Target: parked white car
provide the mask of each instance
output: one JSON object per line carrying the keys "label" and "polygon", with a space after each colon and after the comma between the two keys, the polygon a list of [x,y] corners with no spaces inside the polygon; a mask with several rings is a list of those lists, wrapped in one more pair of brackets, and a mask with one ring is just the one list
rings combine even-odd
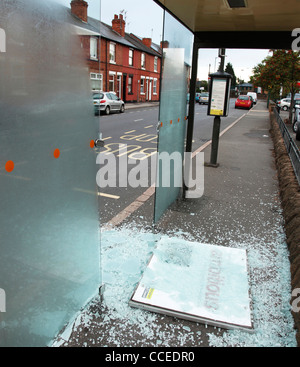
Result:
{"label": "parked white car", "polygon": [[252,97],[254,105],[255,104],[257,103],[257,93],[253,92],[248,92],[247,95],[251,97]]}
{"label": "parked white car", "polygon": [[[291,100],[290,98],[284,98],[277,102],[277,104],[280,108],[282,110],[286,111],[290,108]],[[296,106],[296,108],[300,107],[300,100],[296,100],[295,108]]]}
{"label": "parked white car", "polygon": [[277,102],[277,104],[280,108],[281,109],[285,111],[289,109],[291,100],[290,98],[284,98]]}

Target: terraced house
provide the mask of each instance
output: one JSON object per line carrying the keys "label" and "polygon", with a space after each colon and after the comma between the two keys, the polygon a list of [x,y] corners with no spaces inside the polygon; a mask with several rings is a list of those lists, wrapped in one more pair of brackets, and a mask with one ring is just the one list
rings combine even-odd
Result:
{"label": "terraced house", "polygon": [[159,97],[161,58],[162,52],[161,45],[154,44],[151,38],[142,38],[131,33],[125,33],[126,24],[122,14],[114,15],[111,26],[88,16],[88,3],[83,0],[72,0],[70,12],[72,25],[76,27],[86,59],[89,70],[91,82],[91,87],[93,91],[113,91],[126,102],[158,101]]}

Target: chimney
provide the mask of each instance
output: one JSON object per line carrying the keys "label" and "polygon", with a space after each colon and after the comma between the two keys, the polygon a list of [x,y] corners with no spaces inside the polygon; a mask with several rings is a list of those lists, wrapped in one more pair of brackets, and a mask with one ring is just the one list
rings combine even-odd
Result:
{"label": "chimney", "polygon": [[149,48],[151,48],[152,43],[152,39],[150,38],[143,38],[142,40],[143,44]]}
{"label": "chimney", "polygon": [[163,48],[161,49],[165,48],[169,48],[169,41],[163,40],[165,41],[161,41],[160,44],[160,48]]}
{"label": "chimney", "polygon": [[71,13],[79,18],[84,22],[87,22],[87,12],[88,4],[86,1],[82,0],[72,0],[70,4],[71,6]]}
{"label": "chimney", "polygon": [[123,38],[125,35],[125,21],[123,19],[123,15],[121,14],[120,13],[119,18],[115,13],[114,18],[112,21],[112,26],[113,30],[120,34]]}

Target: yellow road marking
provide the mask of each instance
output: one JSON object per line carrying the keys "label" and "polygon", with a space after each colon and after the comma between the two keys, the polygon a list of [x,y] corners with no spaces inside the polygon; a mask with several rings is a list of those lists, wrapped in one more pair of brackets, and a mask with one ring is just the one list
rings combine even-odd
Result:
{"label": "yellow road marking", "polygon": [[121,196],[114,195],[103,193],[98,193],[99,197],[100,196],[106,197],[114,199],[119,199],[120,197]]}
{"label": "yellow road marking", "polygon": [[74,191],[77,191],[89,194],[95,195],[102,196],[114,199],[119,199],[120,197],[121,196],[114,195],[103,193],[97,192],[92,190],[88,190],[79,188],[73,188]]}
{"label": "yellow road marking", "polygon": [[[154,195],[155,191],[155,184],[152,184],[145,192],[123,210],[120,212],[108,222],[104,225],[104,229],[109,229],[112,227],[119,225],[128,217],[147,201],[149,199]],[[220,136],[224,135],[231,128],[247,114],[243,114],[220,133]],[[199,152],[203,150],[212,143],[212,139],[204,144],[192,153],[192,158]]]}

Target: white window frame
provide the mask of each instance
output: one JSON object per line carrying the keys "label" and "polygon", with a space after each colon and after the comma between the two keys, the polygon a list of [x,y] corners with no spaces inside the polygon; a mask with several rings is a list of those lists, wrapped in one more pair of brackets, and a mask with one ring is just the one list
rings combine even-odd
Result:
{"label": "white window frame", "polygon": [[158,58],[156,55],[154,58],[154,72],[157,72],[158,70]]}
{"label": "white window frame", "polygon": [[95,37],[90,37],[90,59],[94,60],[98,60],[98,49],[97,51],[98,43],[98,39]]}
{"label": "white window frame", "polygon": [[90,80],[92,80],[99,81],[100,83],[100,88],[98,89],[93,89],[92,87],[92,90],[102,91],[103,89],[103,75],[99,73],[91,72],[90,75]]}
{"label": "white window frame", "polygon": [[133,76],[130,75],[128,78],[128,94],[133,94]]}
{"label": "white window frame", "polygon": [[133,49],[129,49],[129,59],[128,63],[129,61],[129,66],[133,66],[133,65],[134,50]]}
{"label": "white window frame", "polygon": [[121,72],[117,72],[117,88],[119,85],[119,87],[118,94],[117,92],[119,98],[121,98],[122,94],[122,74]]}
{"label": "white window frame", "polygon": [[157,78],[154,78],[153,81],[153,95],[157,95]]}
{"label": "white window frame", "polygon": [[[109,72],[109,92],[115,92],[115,74],[117,73],[113,72]],[[111,84],[112,82],[112,88],[110,88]]]}
{"label": "white window frame", "polygon": [[146,65],[146,57],[145,53],[141,53],[141,69],[145,69]]}
{"label": "white window frame", "polygon": [[115,64],[116,62],[116,43],[112,42],[110,42],[109,49],[109,62]]}

